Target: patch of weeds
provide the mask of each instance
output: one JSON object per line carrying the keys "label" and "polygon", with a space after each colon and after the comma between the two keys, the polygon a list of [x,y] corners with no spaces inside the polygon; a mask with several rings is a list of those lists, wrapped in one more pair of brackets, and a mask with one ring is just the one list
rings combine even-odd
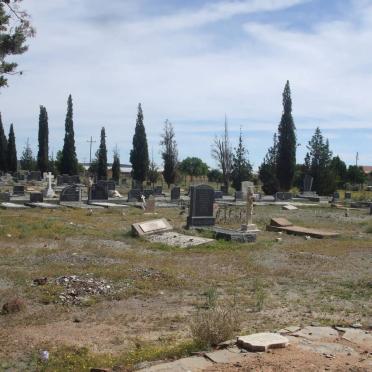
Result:
{"label": "patch of weeds", "polygon": [[261,279],[257,278],[256,277],[253,283],[253,288],[255,299],[255,307],[257,312],[261,312],[263,309],[264,305],[267,295],[264,285]]}
{"label": "patch of weeds", "polygon": [[205,297],[205,302],[202,306],[202,308],[207,309],[211,309],[215,307],[217,303],[218,295],[216,288],[209,288],[208,290],[203,293],[203,294]]}

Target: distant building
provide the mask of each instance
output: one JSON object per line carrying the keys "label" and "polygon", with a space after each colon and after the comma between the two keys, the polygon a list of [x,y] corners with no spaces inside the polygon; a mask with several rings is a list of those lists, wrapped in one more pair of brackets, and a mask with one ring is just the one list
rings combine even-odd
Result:
{"label": "distant building", "polygon": [[[120,164],[120,168],[121,174],[122,176],[126,177],[130,176],[132,170],[132,166],[129,164]],[[109,178],[112,174],[112,163],[108,163],[107,166]],[[82,163],[83,166],[86,171],[89,169],[90,165],[90,163]]]}
{"label": "distant building", "polygon": [[362,170],[363,168],[364,173],[368,175],[372,173],[372,166],[361,166]]}

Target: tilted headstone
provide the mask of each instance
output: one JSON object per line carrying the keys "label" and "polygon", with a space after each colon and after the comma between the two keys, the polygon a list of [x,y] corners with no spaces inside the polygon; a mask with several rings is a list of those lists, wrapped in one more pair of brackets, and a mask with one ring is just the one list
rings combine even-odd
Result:
{"label": "tilted headstone", "polygon": [[30,202],[33,203],[42,203],[44,201],[43,198],[43,193],[39,192],[33,192],[31,193],[30,194]]}
{"label": "tilted headstone", "polygon": [[97,184],[93,184],[90,189],[89,192],[89,200],[108,200],[108,192],[107,187]]}
{"label": "tilted headstone", "polygon": [[162,195],[162,186],[155,186],[154,189],[154,195]]}
{"label": "tilted headstone", "polygon": [[10,202],[10,193],[6,192],[1,192],[0,195],[0,202]]}
{"label": "tilted headstone", "polygon": [[293,194],[289,192],[277,192],[275,195],[275,200],[278,201],[284,201],[291,200],[293,198]]}
{"label": "tilted headstone", "polygon": [[223,197],[223,192],[218,190],[215,190],[214,193],[214,199],[222,199]]}
{"label": "tilted headstone", "polygon": [[60,197],[60,202],[77,202],[81,201],[81,192],[79,187],[75,185],[65,187],[61,192]]}
{"label": "tilted headstone", "polygon": [[137,202],[141,200],[141,197],[142,193],[141,189],[131,189],[128,193],[128,202]]}
{"label": "tilted headstone", "polygon": [[312,187],[314,178],[310,175],[308,175],[308,174],[304,176],[303,185],[303,191],[306,192],[310,192],[312,191]]}
{"label": "tilted headstone", "polygon": [[178,200],[180,199],[180,195],[181,191],[180,187],[176,186],[174,186],[171,191],[171,200],[174,201]]}
{"label": "tilted headstone", "polygon": [[14,185],[13,188],[13,195],[18,196],[23,196],[25,193],[25,187],[22,185]]}
{"label": "tilted headstone", "polygon": [[197,186],[192,186],[191,189],[190,204],[189,215],[187,219],[187,227],[200,226],[213,226],[215,222],[215,219],[213,215],[213,211],[214,195],[215,193],[213,188],[207,185],[201,185]]}

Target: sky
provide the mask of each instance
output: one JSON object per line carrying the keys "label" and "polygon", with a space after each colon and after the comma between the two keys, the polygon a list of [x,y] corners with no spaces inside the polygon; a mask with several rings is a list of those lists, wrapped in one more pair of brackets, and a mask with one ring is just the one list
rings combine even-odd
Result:
{"label": "sky", "polygon": [[93,154],[98,146],[101,126],[106,128],[108,156],[111,160],[115,146],[119,150],[122,163],[128,163],[137,112],[138,102],[142,104],[150,152],[161,167],[159,142],[165,119],[170,120],[174,126],[180,159],[190,156],[200,157],[212,167],[216,165],[210,154],[213,138],[222,134],[224,121],[227,116],[232,145],[236,146],[240,129],[253,166],[257,169],[271,143],[282,113],[282,93],[287,79],[291,85],[294,117],[299,145],[297,159],[301,164],[306,152],[306,146],[318,125],[329,140],[332,151],[349,164],[355,164],[356,153],[359,152],[359,165],[372,165],[372,111],[372,0],[109,0],[23,0],[23,6],[31,16],[37,35],[29,41],[29,51],[15,58],[24,75],[9,77],[9,87],[0,90],[0,109],[6,131],[13,122],[20,156],[28,137],[36,155],[39,105],[46,106],[49,118],[50,154],[62,149],[68,94],[72,95],[74,106],[74,123],[77,152],[80,161],[89,162],[89,138],[93,136]]}

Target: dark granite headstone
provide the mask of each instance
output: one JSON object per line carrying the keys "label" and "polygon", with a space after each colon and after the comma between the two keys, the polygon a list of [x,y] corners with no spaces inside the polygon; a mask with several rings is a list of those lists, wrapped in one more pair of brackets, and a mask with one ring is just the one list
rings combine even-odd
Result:
{"label": "dark granite headstone", "polygon": [[221,193],[222,191],[223,195],[227,195],[228,193],[228,188],[226,186],[222,185],[220,187]]}
{"label": "dark granite headstone", "polygon": [[134,202],[141,201],[141,199],[142,191],[139,189],[131,189],[128,193],[128,202]]}
{"label": "dark granite headstone", "polygon": [[352,197],[352,193],[350,192],[345,192],[345,199],[351,199]]}
{"label": "dark granite headstone", "polygon": [[23,196],[25,192],[24,186],[22,185],[14,185],[13,188],[13,195],[18,196]]}
{"label": "dark granite headstone", "polygon": [[145,189],[142,191],[142,195],[144,195],[147,200],[150,196],[154,195],[154,190],[152,189]]}
{"label": "dark granite headstone", "polygon": [[162,195],[162,186],[155,186],[154,189],[154,195]]}
{"label": "dark granite headstone", "polygon": [[242,201],[243,199],[243,191],[236,191],[235,194],[235,201]]}
{"label": "dark granite headstone", "polygon": [[201,185],[197,186],[191,186],[190,206],[189,215],[187,219],[187,224],[188,228],[195,226],[213,226],[215,222],[215,219],[213,215],[214,192],[213,188],[207,185]]}
{"label": "dark granite headstone", "polygon": [[108,188],[106,189],[109,191],[115,191],[116,186],[114,181],[112,180],[101,180],[97,181],[98,186],[99,185],[101,185]]}
{"label": "dark granite headstone", "polygon": [[313,183],[313,178],[312,176],[307,174],[308,175],[305,175],[303,182],[303,188],[304,192],[311,192]]}
{"label": "dark granite headstone", "polygon": [[67,174],[57,175],[57,185],[59,186],[64,185],[68,185],[79,184],[80,182],[80,177],[77,175],[75,175],[71,176]]}
{"label": "dark granite headstone", "polygon": [[0,195],[0,202],[10,202],[10,193],[5,192],[1,192]]}
{"label": "dark granite headstone", "polygon": [[30,195],[30,202],[33,203],[42,203],[43,201],[43,193],[39,192],[31,192]]}
{"label": "dark granite headstone", "polygon": [[284,201],[291,200],[293,198],[293,194],[289,192],[277,192],[275,195],[275,200],[278,201]]}
{"label": "dark granite headstone", "polygon": [[80,189],[79,187],[75,185],[65,187],[61,192],[60,197],[60,202],[77,202],[81,201],[80,193]]}
{"label": "dark granite headstone", "polygon": [[171,191],[171,199],[172,201],[179,200],[180,198],[180,187],[176,186],[174,186]]}
{"label": "dark granite headstone", "polygon": [[28,181],[41,181],[42,178],[41,173],[40,171],[31,171],[28,176],[28,178],[27,176]]}
{"label": "dark granite headstone", "polygon": [[90,189],[89,192],[89,200],[108,200],[108,193],[107,186],[97,184],[93,184]]}
{"label": "dark granite headstone", "polygon": [[215,190],[214,193],[214,198],[217,199],[222,199],[223,197],[223,192],[218,190]]}

